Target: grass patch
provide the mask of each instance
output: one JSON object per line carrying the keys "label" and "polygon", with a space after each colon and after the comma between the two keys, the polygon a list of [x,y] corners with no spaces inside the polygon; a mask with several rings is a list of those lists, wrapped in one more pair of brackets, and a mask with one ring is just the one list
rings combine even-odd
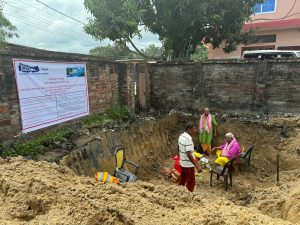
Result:
{"label": "grass patch", "polygon": [[22,156],[27,156],[29,155],[34,156],[45,151],[55,143],[60,142],[62,142],[69,138],[70,138],[73,133],[72,129],[67,128],[63,128],[61,129],[55,130],[34,139],[34,140],[22,143],[17,143],[13,144],[10,148],[4,148],[2,155],[4,157],[11,156],[9,157],[21,155]]}
{"label": "grass patch", "polygon": [[[10,148],[4,148],[1,153],[2,157],[25,156],[35,156],[40,153],[44,152],[56,146],[57,147],[56,143],[61,143],[69,139],[74,134],[74,130],[70,128],[62,128],[51,131],[46,134],[40,136],[31,141],[13,144]],[[124,121],[128,120],[133,117],[132,111],[127,107],[119,106],[115,106],[102,113],[95,114],[87,117],[80,123],[84,126],[95,126],[115,121]]]}
{"label": "grass patch", "polygon": [[130,109],[128,107],[122,106],[115,106],[111,108],[102,113],[95,114],[88,117],[83,120],[83,124],[88,126],[99,125],[114,121],[125,121],[131,118],[132,117],[132,113]]}

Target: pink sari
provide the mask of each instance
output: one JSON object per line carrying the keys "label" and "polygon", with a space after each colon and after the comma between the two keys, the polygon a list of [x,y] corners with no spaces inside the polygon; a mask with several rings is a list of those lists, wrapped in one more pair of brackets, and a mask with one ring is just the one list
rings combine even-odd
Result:
{"label": "pink sari", "polygon": [[229,151],[235,142],[236,142],[238,141],[234,138],[228,145],[227,141],[222,151],[221,156],[229,157],[228,156]]}
{"label": "pink sari", "polygon": [[[202,114],[200,119],[199,130],[200,128],[200,133],[204,133],[202,132],[207,131],[209,134],[211,130],[212,121],[212,117],[210,113],[207,117],[203,114]],[[206,117],[206,122],[205,120]]]}

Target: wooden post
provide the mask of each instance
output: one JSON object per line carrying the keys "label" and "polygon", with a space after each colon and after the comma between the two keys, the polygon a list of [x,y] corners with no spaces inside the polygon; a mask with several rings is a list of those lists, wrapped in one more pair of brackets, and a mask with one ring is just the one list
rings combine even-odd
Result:
{"label": "wooden post", "polygon": [[279,181],[280,182],[279,170],[280,172],[280,154],[278,148],[277,150],[277,185],[280,185]]}
{"label": "wooden post", "polygon": [[276,185],[279,186],[280,184],[280,150],[279,146],[281,141],[281,131],[282,130],[278,131],[277,137],[277,141],[275,149],[277,150],[276,159],[276,182],[277,180]]}

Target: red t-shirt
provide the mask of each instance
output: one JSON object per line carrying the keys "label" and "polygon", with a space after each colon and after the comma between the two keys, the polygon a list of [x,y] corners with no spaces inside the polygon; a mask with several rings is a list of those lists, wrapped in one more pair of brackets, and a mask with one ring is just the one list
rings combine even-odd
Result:
{"label": "red t-shirt", "polygon": [[175,161],[173,166],[175,170],[176,170],[180,173],[181,173],[180,158],[179,157],[175,157],[173,158],[174,160]]}

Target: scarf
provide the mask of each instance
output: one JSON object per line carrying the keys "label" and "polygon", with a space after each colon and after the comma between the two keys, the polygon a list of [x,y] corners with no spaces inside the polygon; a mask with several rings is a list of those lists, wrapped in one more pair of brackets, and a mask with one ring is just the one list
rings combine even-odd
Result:
{"label": "scarf", "polygon": [[[202,132],[207,131],[209,133],[210,133],[212,124],[212,117],[210,113],[207,117],[203,114],[204,115],[201,115],[199,127],[200,129],[200,133],[204,133]],[[203,123],[207,122],[206,123],[206,124]],[[206,121],[205,119],[206,117]]]}
{"label": "scarf", "polygon": [[236,142],[238,141],[234,138],[228,145],[227,141],[226,144],[222,151],[222,154],[220,155],[227,157],[229,152],[229,151],[235,142]]}

